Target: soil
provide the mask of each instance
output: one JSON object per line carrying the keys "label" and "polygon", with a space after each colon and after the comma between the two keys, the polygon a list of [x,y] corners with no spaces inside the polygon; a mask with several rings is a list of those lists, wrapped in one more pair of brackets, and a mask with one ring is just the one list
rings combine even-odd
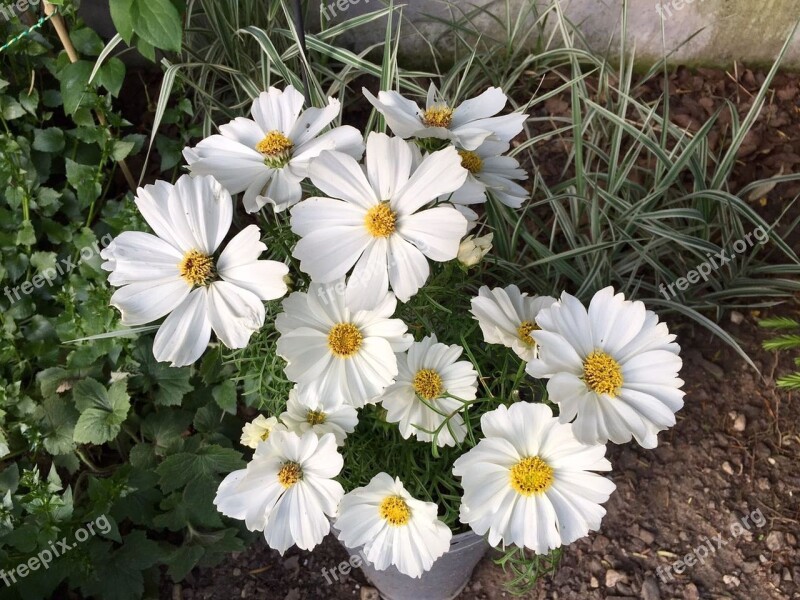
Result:
{"label": "soil", "polygon": [[[764,332],[757,327],[755,313],[732,314],[724,325],[755,363],[758,372],[711,334],[690,324],[674,325],[683,349],[686,404],[675,427],[659,436],[659,448],[645,451],[634,444],[608,447],[617,489],[609,501],[601,530],[568,547],[557,574],[541,580],[523,599],[599,600],[800,599],[800,403],[797,394],[775,390],[774,379],[791,371],[793,357],[762,351]],[[214,569],[195,569],[181,585],[164,584],[165,597],[195,599],[263,598],[272,600],[377,599],[359,569],[328,583],[322,573],[349,558],[341,546],[329,536],[313,553],[291,549],[282,557],[259,538],[247,552],[232,555]],[[732,192],[755,180],[797,171],[800,160],[800,76],[779,73],[758,122],[740,151],[731,187]],[[741,114],[747,111],[764,75],[747,70],[732,72],[678,69],[668,81],[673,121],[694,131],[729,98]],[[513,597],[502,587],[509,577],[486,555],[458,600],[490,600]],[[800,183],[787,183],[746,200],[767,219],[775,219],[800,190]],[[541,143],[537,165],[547,179],[561,176],[563,149],[557,139]],[[569,116],[569,104],[557,96],[546,103],[538,116]],[[711,145],[722,143],[729,132],[730,114],[722,113]],[[704,560],[679,572],[665,570],[688,553]],[[643,97],[656,97],[664,91],[659,80],[642,88]],[[800,250],[800,231],[783,231],[794,250]],[[777,314],[799,316],[800,302],[780,307]]]}

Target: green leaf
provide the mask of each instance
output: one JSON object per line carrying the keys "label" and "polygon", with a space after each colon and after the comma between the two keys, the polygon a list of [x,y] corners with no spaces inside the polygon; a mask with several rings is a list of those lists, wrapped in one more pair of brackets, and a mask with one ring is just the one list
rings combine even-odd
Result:
{"label": "green leaf", "polygon": [[115,438],[119,432],[130,408],[130,400],[126,390],[126,381],[115,382],[108,391],[98,382],[92,379],[86,379],[76,383],[72,393],[77,407],[81,412],[74,433],[74,440],[79,443],[102,444]]}
{"label": "green leaf", "polygon": [[60,129],[55,127],[44,129],[34,129],[33,149],[40,151],[51,153],[59,153],[63,151],[65,144],[64,132]]}
{"label": "green leaf", "polygon": [[182,40],[182,22],[180,14],[170,0],[133,0],[132,9],[133,31],[147,43],[157,48],[174,51],[180,51]]}
{"label": "green leaf", "polygon": [[144,597],[144,586],[143,571],[163,559],[162,552],[157,543],[147,538],[145,531],[135,530],[124,538],[121,546],[113,551],[111,544],[94,544],[93,553],[89,564],[96,565],[94,577],[85,579],[82,588],[83,595],[110,600],[132,600]]}
{"label": "green leaf", "polygon": [[122,160],[128,156],[134,148],[135,144],[134,142],[130,141],[115,140],[112,144],[111,153],[112,158],[116,161]]}
{"label": "green leaf", "polygon": [[224,411],[230,414],[236,414],[236,404],[237,400],[236,387],[234,382],[230,380],[226,380],[221,384],[213,388],[212,395],[218,406]]}
{"label": "green leaf", "polygon": [[16,245],[33,246],[36,242],[36,236],[31,221],[27,220],[22,222],[17,232],[16,239]]}
{"label": "green leaf", "polygon": [[125,78],[126,70],[124,63],[119,59],[114,57],[108,60],[108,62],[101,67],[98,72],[96,78],[97,83],[105,88],[114,97],[118,96]]}
{"label": "green leaf", "polygon": [[96,181],[96,174],[95,167],[84,165],[74,161],[69,158],[65,158],[67,180],[76,191],[81,206],[87,207],[101,195],[102,189],[100,183]]}
{"label": "green leaf", "polygon": [[117,31],[126,43],[130,44],[134,33],[133,24],[133,0],[110,0],[109,4],[112,21]]}
{"label": "green leaf", "polygon": [[182,581],[186,576],[197,564],[200,559],[204,554],[205,550],[202,546],[194,545],[182,545],[175,550],[166,560],[167,564],[169,565],[168,574],[174,581]]}
{"label": "green leaf", "polygon": [[52,455],[58,455],[70,453],[75,449],[74,434],[75,426],[78,419],[78,412],[61,398],[52,397],[45,400],[40,410],[43,427],[45,449]]}
{"label": "green leaf", "polygon": [[3,118],[8,121],[16,119],[24,115],[25,111],[21,104],[12,98],[7,96],[0,96],[0,107]]}
{"label": "green leaf", "polygon": [[104,44],[100,37],[90,28],[85,27],[80,29],[75,29],[70,32],[69,36],[78,52],[83,55],[96,56],[103,50]]}
{"label": "green leaf", "polygon": [[157,405],[168,406],[179,406],[185,394],[193,390],[193,386],[189,381],[191,374],[191,367],[172,367],[167,364],[156,361],[152,352],[152,344],[150,340],[141,337],[133,354],[135,360],[139,362],[141,375],[135,378],[135,382],[142,385],[144,392],[154,391],[154,401]]}
{"label": "green leaf", "polygon": [[60,82],[61,94],[65,111],[69,116],[76,112],[87,90],[88,82],[92,69],[92,63],[85,61],[80,61],[73,63],[69,63],[60,70],[57,75]]}
{"label": "green leaf", "polygon": [[201,447],[196,453],[183,452],[167,457],[159,466],[157,471],[160,477],[160,486],[166,494],[185,485],[195,479],[201,479],[217,481],[219,474],[227,473],[244,467],[240,452],[216,445]]}

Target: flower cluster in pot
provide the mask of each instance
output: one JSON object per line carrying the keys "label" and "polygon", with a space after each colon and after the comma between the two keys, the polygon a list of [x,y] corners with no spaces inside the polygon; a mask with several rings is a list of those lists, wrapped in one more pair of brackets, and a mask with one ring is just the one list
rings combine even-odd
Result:
{"label": "flower cluster in pot", "polygon": [[[244,348],[265,322],[264,302],[287,295],[288,268],[283,262],[259,259],[266,248],[257,225],[248,225],[226,243],[234,212],[233,194],[240,194],[249,214],[272,204],[276,217],[288,209],[290,229],[299,239],[290,252],[311,282],[287,296],[273,327],[280,333],[274,351],[285,360],[285,375],[294,385],[280,414],[262,415],[244,427],[240,443],[256,450],[246,468],[226,476],[214,500],[220,512],[264,533],[268,545],[282,553],[293,545],[310,551],[333,529],[347,547],[361,549],[372,566],[419,577],[449,549],[453,523],[445,524],[438,503],[411,494],[400,473],[379,471],[361,484],[345,491],[341,478],[346,459],[388,463],[395,449],[388,443],[383,456],[359,456],[347,447],[359,435],[377,435],[357,429],[367,413],[400,436],[399,442],[450,450],[456,455],[435,476],[460,493],[457,519],[496,547],[517,546],[542,555],[598,530],[614,485],[603,473],[612,469],[605,455],[607,441],[656,447],[658,432],[672,426],[682,403],[679,346],[654,313],[608,288],[596,292],[587,307],[565,291],[559,299],[522,293],[517,286],[483,287],[469,301],[469,318],[483,346],[499,348],[518,365],[513,388],[524,379],[541,382],[541,398],[523,398],[515,391],[497,399],[473,352],[423,327],[436,320],[422,315],[412,334],[397,309],[425,291],[434,270],[460,259],[462,270],[479,263],[491,248],[491,236],[466,236],[481,219],[471,206],[492,201],[518,209],[529,195],[518,182],[528,177],[517,161],[506,154],[527,117],[517,112],[499,116],[508,99],[497,87],[452,108],[431,85],[425,108],[393,91],[363,92],[385,119],[394,136],[372,132],[365,138],[350,126],[329,127],[341,111],[335,98],[325,108],[303,108],[303,95],[291,87],[266,91],[253,102],[251,119],[241,117],[219,128],[220,132],[183,151],[190,171],[173,185],[161,181],[138,190],[135,203],[154,233],[123,232],[101,253],[124,325],[141,325],[162,319],[152,348],[156,359],[178,366],[192,364],[204,353],[213,333],[228,349]],[[308,180],[320,195],[303,198],[302,181]]]}

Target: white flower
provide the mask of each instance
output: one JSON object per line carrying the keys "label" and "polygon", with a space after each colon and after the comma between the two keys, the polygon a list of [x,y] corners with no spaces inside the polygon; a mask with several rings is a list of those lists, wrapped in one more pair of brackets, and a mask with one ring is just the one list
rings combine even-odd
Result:
{"label": "white flower", "polygon": [[226,516],[244,521],[249,531],[263,531],[268,545],[283,554],[293,543],[303,550],[310,550],[320,543],[330,530],[329,518],[336,515],[338,505],[344,493],[342,486],[333,480],[343,468],[343,459],[337,451],[334,435],[327,434],[320,438],[310,431],[301,437],[292,432],[274,431],[267,441],[259,444],[253,458],[245,469],[230,473],[219,486],[214,502],[220,512]]}
{"label": "white flower", "polygon": [[284,280],[289,268],[280,262],[257,259],[267,247],[261,242],[258,226],[250,225],[235,236],[220,254],[216,254],[231,225],[233,207],[230,194],[211,177],[193,178],[185,174],[173,186],[163,181],[138,189],[135,201],[139,210],[156,235],[142,232],[122,232],[100,254],[106,261],[101,267],[111,272],[108,279],[113,286],[122,286],[112,295],[111,304],[121,311],[123,325],[141,325],[167,316],[155,336],[153,350],[156,360],[171,362],[173,366],[188,366],[199,358],[208,344],[212,330],[228,348],[243,348],[248,343],[250,336],[262,326],[265,318],[263,301],[282,297],[288,289]]}
{"label": "white flower", "polygon": [[301,261],[301,267],[315,281],[326,283],[342,277],[356,265],[350,280],[364,291],[391,287],[400,300],[406,301],[417,292],[430,275],[427,258],[442,262],[456,258],[460,242],[467,230],[467,220],[450,204],[419,210],[440,195],[454,191],[462,185],[467,175],[454,148],[450,148],[428,155],[412,173],[413,153],[407,141],[372,132],[367,139],[366,175],[354,159],[341,153],[324,152],[311,164],[310,177],[315,186],[331,197],[309,198],[291,210],[291,229],[301,237],[292,254]]}
{"label": "white flower", "polygon": [[324,150],[337,150],[359,159],[363,152],[363,143],[360,133],[351,126],[336,127],[321,135],[321,131],[340,114],[340,102],[330,97],[326,108],[310,108],[302,112],[304,96],[290,85],[282,91],[272,87],[254,100],[251,111],[253,119],[239,117],[227,124],[219,127],[220,134],[209,136],[193,148],[185,148],[184,156],[193,175],[213,175],[233,194],[244,192],[243,202],[247,212],[256,212],[267,203],[273,204],[276,213],[300,201],[302,193],[300,182],[308,176],[309,162]]}
{"label": "white flower", "polygon": [[467,150],[459,150],[462,166],[470,172],[463,186],[448,199],[456,205],[467,205],[486,202],[487,192],[503,204],[512,208],[519,208],[529,195],[528,191],[514,180],[526,180],[528,175],[515,158],[503,155],[510,148],[508,143],[488,140],[473,151]]}
{"label": "white flower", "polygon": [[388,388],[380,400],[387,412],[386,421],[399,423],[400,434],[406,439],[413,435],[420,441],[433,441],[435,430],[437,446],[450,446],[463,441],[466,434],[466,427],[459,412],[464,410],[464,404],[455,398],[443,397],[447,394],[468,401],[477,397],[477,373],[469,361],[457,361],[464,349],[457,345],[448,346],[438,342],[434,334],[412,344],[406,355],[399,356],[398,363],[399,371],[396,382]]}
{"label": "white flower", "polygon": [[363,93],[374,107],[382,114],[393,133],[401,138],[434,138],[452,140],[460,147],[469,150],[474,150],[487,139],[504,142],[508,142],[522,131],[527,115],[516,113],[500,116],[494,116],[504,108],[507,102],[507,98],[500,88],[494,87],[489,88],[479,96],[465,101],[455,108],[437,97],[438,91],[432,82],[427,95],[426,107],[424,111],[414,102],[393,91],[380,91],[376,99],[366,88],[362,88]]}
{"label": "white flower", "polygon": [[676,424],[674,413],[682,408],[684,392],[680,388],[684,383],[677,375],[681,368],[680,348],[664,322],[659,324],[657,314],[647,310],[642,302],[625,301],[623,294],[614,295],[613,288],[608,287],[594,294],[588,310],[574,297],[564,292],[559,301],[537,315],[537,322],[542,330],[531,333],[539,346],[539,358],[527,364],[527,372],[533,376],[549,378],[547,389],[551,401],[559,404],[561,423],[572,422],[576,437],[585,443],[626,442],[633,436],[642,447],[649,448],[657,447],[657,433]]}
{"label": "white flower", "polygon": [[505,288],[495,288],[491,289],[486,286],[481,287],[478,296],[471,300],[471,312],[478,321],[485,341],[491,344],[500,344],[510,348],[524,361],[530,361],[536,356],[537,346],[530,334],[539,328],[536,319],[541,310],[556,302],[555,298],[547,296],[530,296],[526,293],[521,293],[517,285],[510,285]]}
{"label": "white flower", "polygon": [[606,511],[600,504],[606,501],[615,488],[613,481],[589,471],[611,471],[611,465],[604,457],[606,448],[602,445],[585,445],[576,440],[569,425],[560,424],[546,405],[519,402],[508,407],[502,406],[482,416],[480,424],[485,437],[473,448],[454,462],[453,474],[462,478],[464,493],[460,511],[460,520],[468,525],[480,536],[488,532],[488,543],[493,546],[514,544],[542,555],[562,545],[567,545],[599,528]]}
{"label": "white flower", "polygon": [[466,237],[461,243],[457,257],[458,261],[466,268],[477,266],[481,261],[492,248],[493,232],[484,236],[476,237],[472,235]]}
{"label": "white flower", "polygon": [[333,402],[343,402],[359,407],[375,399],[392,383],[398,371],[395,353],[405,351],[414,341],[402,320],[391,318],[398,302],[391,292],[382,292],[378,301],[372,305],[357,306],[345,291],[344,279],[330,284],[311,283],[308,293],[295,292],[283,301],[284,313],[279,314],[274,324],[281,335],[277,343],[277,353],[287,361],[285,372],[290,380],[303,385],[313,384],[318,395]]}
{"label": "white flower", "polygon": [[415,499],[408,493],[399,478],[393,480],[387,473],[379,473],[364,487],[357,488],[343,496],[339,509],[339,515],[334,525],[339,531],[338,537],[348,548],[355,549],[363,545],[363,555],[378,570],[384,570],[393,564],[399,572],[411,577],[421,577],[424,572],[429,570],[435,561],[450,549],[451,530],[437,516],[437,504]]}
{"label": "white flower", "polygon": [[258,415],[252,422],[246,423],[243,427],[240,443],[245,446],[256,449],[259,443],[267,440],[273,431],[286,431],[286,426],[279,422],[277,418],[273,416],[268,418],[263,415]]}
{"label": "white flower", "polygon": [[298,434],[302,434],[310,430],[320,436],[330,432],[335,436],[337,445],[341,446],[348,434],[353,432],[358,422],[357,412],[352,406],[333,401],[328,397],[320,396],[313,385],[296,387],[290,391],[286,411],[281,415],[281,419],[288,429]]}

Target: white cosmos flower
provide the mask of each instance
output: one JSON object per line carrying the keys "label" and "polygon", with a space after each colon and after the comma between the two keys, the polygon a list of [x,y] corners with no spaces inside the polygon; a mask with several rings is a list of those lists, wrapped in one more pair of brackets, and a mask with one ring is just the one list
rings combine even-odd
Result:
{"label": "white cosmos flower", "polygon": [[310,430],[320,436],[330,432],[335,436],[337,445],[341,446],[348,434],[353,432],[358,422],[356,409],[349,405],[334,401],[328,397],[320,396],[313,385],[294,387],[290,392],[287,404],[287,410],[281,415],[281,419],[288,429],[298,434],[302,434]]}
{"label": "white cosmos flower", "polygon": [[342,277],[355,266],[351,279],[364,291],[391,288],[401,301],[406,301],[417,292],[430,275],[426,257],[441,263],[456,258],[460,242],[467,230],[467,220],[450,204],[419,210],[440,195],[454,191],[462,185],[467,174],[454,147],[432,153],[423,159],[418,168],[412,172],[413,153],[408,142],[373,132],[367,138],[366,175],[354,159],[341,153],[324,152],[312,163],[310,174],[312,183],[330,197],[311,198],[297,204],[291,211],[291,229],[301,237],[292,254],[301,261],[301,267],[315,281],[326,283]]}
{"label": "white cosmos flower", "polygon": [[527,548],[538,554],[544,554],[562,545],[567,545],[599,528],[606,511],[600,504],[606,502],[616,485],[608,479],[590,471],[611,471],[611,465],[604,457],[605,445],[586,445],[579,442],[568,425],[560,424],[546,405],[518,402],[509,407],[503,406],[481,416],[481,428],[485,437],[473,448],[454,462],[453,474],[462,478],[463,496],[459,518],[481,536],[488,532],[489,545],[514,545]]}
{"label": "white cosmos flower", "polygon": [[214,502],[219,512],[226,516],[244,521],[249,531],[263,531],[268,545],[282,554],[293,544],[304,550],[310,550],[320,543],[330,530],[329,518],[336,515],[338,505],[344,493],[342,486],[333,480],[343,468],[343,458],[337,451],[334,435],[328,433],[320,438],[310,431],[301,436],[292,432],[274,431],[267,441],[260,444],[246,468],[230,473],[220,484]]}
{"label": "white cosmos flower", "polygon": [[366,486],[354,489],[342,498],[335,526],[339,531],[338,537],[348,548],[355,549],[363,545],[363,555],[378,570],[384,570],[393,565],[399,572],[411,577],[421,577],[424,572],[429,570],[435,561],[449,550],[452,532],[437,516],[437,504],[430,502],[424,502],[413,498],[406,490],[399,478],[394,479],[386,473],[378,473]]}
{"label": "white cosmos flower", "polygon": [[453,107],[439,97],[435,85],[431,82],[424,111],[414,102],[393,91],[379,91],[377,99],[365,87],[361,90],[373,106],[382,114],[393,133],[401,138],[434,138],[452,140],[460,147],[469,150],[474,150],[487,139],[503,142],[508,142],[521,132],[528,115],[517,113],[500,116],[494,116],[506,106],[507,98],[500,88],[491,87],[477,97],[466,100],[457,107]]}
{"label": "white cosmos flower", "polygon": [[521,293],[517,285],[510,285],[505,288],[491,288],[484,286],[479,289],[479,295],[471,300],[471,312],[479,324],[486,342],[492,344],[500,344],[510,348],[524,361],[530,361],[536,356],[537,346],[530,334],[538,328],[536,319],[540,311],[556,302],[556,299],[548,296],[530,296],[526,293]]}
{"label": "white cosmos flower", "polygon": [[468,268],[478,265],[492,248],[493,233],[490,233],[480,237],[476,237],[472,235],[467,236],[462,242],[460,246],[457,258],[463,267]]}
{"label": "white cosmos flower", "polygon": [[576,437],[586,443],[627,442],[633,437],[643,448],[657,447],[657,433],[676,424],[674,413],[682,408],[684,392],[680,389],[684,382],[678,376],[682,363],[679,346],[665,323],[659,323],[657,315],[647,310],[641,301],[625,301],[623,294],[614,294],[613,288],[607,287],[594,295],[587,310],[576,298],[564,292],[559,301],[537,315],[537,322],[542,330],[531,333],[539,346],[539,358],[528,363],[527,372],[533,376],[549,378],[547,388],[550,399],[559,404],[561,423],[572,422]]}
{"label": "white cosmos flower", "polygon": [[286,426],[278,421],[277,417],[272,416],[268,418],[263,415],[258,415],[252,422],[246,423],[243,427],[240,443],[245,446],[256,449],[259,443],[267,440],[273,431],[287,431]]}
{"label": "white cosmos flower", "polygon": [[[387,410],[386,421],[399,423],[401,435],[406,439],[413,435],[420,441],[433,441],[434,437],[432,433],[441,427],[436,435],[437,446],[451,446],[462,442],[466,434],[466,426],[459,412],[464,410],[464,404],[457,399],[442,396],[446,394],[465,400],[474,400],[477,395],[477,373],[470,361],[457,361],[463,352],[462,346],[438,343],[436,336],[432,334],[413,344],[405,355],[400,355],[398,359],[399,371],[395,383],[388,387],[381,400],[382,406]],[[450,414],[447,424],[441,426]]]}
{"label": "white cosmos flower", "polygon": [[394,379],[398,372],[396,353],[405,351],[413,341],[403,320],[392,318],[397,302],[393,293],[383,291],[374,304],[355,303],[345,291],[345,283],[342,279],[330,284],[311,283],[307,293],[295,292],[283,301],[284,312],[277,316],[275,327],[281,334],[277,344],[277,351],[288,363],[285,370],[288,379],[302,385],[313,384],[319,396],[333,402],[342,402],[358,407],[376,399]]}
{"label": "white cosmos flower", "polygon": [[487,193],[503,204],[512,208],[519,208],[529,195],[528,191],[514,180],[527,180],[528,175],[515,158],[502,155],[509,150],[509,143],[487,140],[474,150],[459,150],[462,166],[468,170],[469,174],[463,186],[448,199],[456,205],[467,205],[487,202]]}
{"label": "white cosmos flower", "polygon": [[208,344],[212,330],[228,348],[244,348],[251,335],[263,325],[265,314],[263,301],[279,298],[286,293],[287,266],[279,262],[257,259],[267,247],[261,242],[258,226],[250,225],[235,236],[218,255],[218,250],[231,225],[233,208],[230,194],[211,177],[193,178],[184,174],[174,186],[162,181],[138,189],[135,201],[139,210],[156,235],[142,232],[122,232],[101,252],[103,269],[110,271],[109,283],[120,288],[112,295],[111,304],[121,311],[123,325],[142,325],[166,316],[155,337],[153,350],[156,360],[169,362],[174,366],[187,366],[199,358]]}
{"label": "white cosmos flower", "polygon": [[244,192],[243,202],[247,212],[256,212],[267,203],[273,204],[276,212],[282,211],[300,200],[302,193],[300,182],[307,177],[309,162],[324,150],[336,150],[360,159],[364,149],[361,134],[351,126],[334,127],[326,133],[320,134],[340,113],[340,102],[330,97],[326,108],[309,108],[301,113],[304,101],[303,95],[290,85],[282,91],[272,87],[254,100],[251,111],[253,119],[239,117],[227,124],[219,127],[220,133],[206,138],[193,148],[185,148],[184,155],[192,174],[199,175],[209,174],[214,176],[233,194]]}

